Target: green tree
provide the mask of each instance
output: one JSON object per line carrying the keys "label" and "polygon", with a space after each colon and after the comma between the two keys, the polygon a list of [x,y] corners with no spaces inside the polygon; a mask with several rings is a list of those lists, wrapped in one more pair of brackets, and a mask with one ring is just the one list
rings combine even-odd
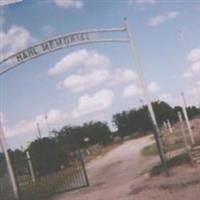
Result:
{"label": "green tree", "polygon": [[[147,106],[143,106],[143,107],[137,109],[133,109],[129,111],[124,111],[120,113],[113,115],[113,122],[119,132],[117,133],[123,137],[130,134],[135,134],[139,132],[141,136],[142,135],[146,134],[147,131],[152,131],[153,129],[152,123],[151,120]],[[156,117],[159,126],[162,126],[164,120],[170,119],[173,123],[177,121],[177,114],[175,113],[179,108],[180,107],[173,108],[168,104],[166,102],[160,101],[155,101],[157,102],[153,102],[153,107]],[[190,108],[190,113],[194,114],[194,115],[198,113],[196,111],[193,107],[191,110]]]}
{"label": "green tree", "polygon": [[85,148],[87,144],[84,140],[85,138],[89,138],[89,143],[90,145],[99,144],[105,145],[110,143],[111,141],[111,133],[107,124],[102,122],[88,122],[90,123],[85,123],[81,126],[66,126],[62,128],[62,129],[58,131],[54,131],[56,138],[60,146],[68,146],[68,148],[71,148],[76,147]]}
{"label": "green tree", "polygon": [[158,102],[154,102],[153,105],[154,110],[157,120],[157,121],[160,127],[163,123],[163,121],[164,121],[168,119],[172,121],[174,121],[174,110],[170,105],[165,102],[161,101],[156,101]]}
{"label": "green tree", "polygon": [[48,174],[56,171],[59,170],[61,165],[67,166],[68,164],[68,162],[66,152],[62,151],[59,147],[59,145],[56,141],[55,139],[49,138],[41,138],[43,139],[38,139],[32,142],[29,147],[28,150],[31,156],[31,158],[34,170],[36,171],[39,176],[47,175]]}
{"label": "green tree", "polygon": [[194,106],[190,106],[192,107],[187,107],[187,110],[186,108],[188,115],[189,118],[193,118],[199,115],[200,115],[200,109]]}
{"label": "green tree", "polygon": [[27,162],[27,160],[25,152],[21,151],[23,150],[16,149],[13,151],[10,149],[9,148],[8,152],[12,162],[14,169],[16,174],[19,175],[26,173],[24,172],[28,173]]}
{"label": "green tree", "polygon": [[128,115],[126,111],[121,112],[123,113],[118,113],[114,115],[113,116],[113,117],[112,121],[116,128],[118,129],[117,133],[122,137],[129,135],[131,132],[131,124],[133,121],[129,119],[129,121],[127,115],[128,117]]}
{"label": "green tree", "polygon": [[0,153],[0,177],[2,177],[5,173],[5,161],[3,153]]}

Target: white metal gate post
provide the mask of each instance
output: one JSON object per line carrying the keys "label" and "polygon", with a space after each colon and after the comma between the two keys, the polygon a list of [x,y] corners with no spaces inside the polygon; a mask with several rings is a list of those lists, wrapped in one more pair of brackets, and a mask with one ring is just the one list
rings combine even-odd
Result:
{"label": "white metal gate post", "polygon": [[9,175],[11,182],[14,195],[15,199],[18,200],[19,200],[19,194],[17,185],[14,173],[11,162],[7,149],[8,149],[7,146],[4,134],[3,128],[0,120],[0,143],[3,153],[4,153],[6,162]]}
{"label": "white metal gate post", "polygon": [[166,175],[170,175],[169,174],[167,163],[167,159],[166,156],[162,143],[161,139],[161,135],[159,127],[157,123],[157,122],[153,108],[150,98],[147,86],[145,82],[144,76],[143,69],[141,62],[139,58],[139,54],[134,40],[133,37],[129,24],[127,19],[125,17],[125,26],[128,36],[128,38],[132,55],[136,66],[141,86],[143,90],[144,95],[147,105],[154,128],[155,132],[154,133],[157,146],[161,161],[164,171]]}
{"label": "white metal gate post", "polygon": [[31,176],[32,182],[35,182],[36,181],[35,174],[33,168],[32,162],[31,159],[30,154],[27,150],[26,155],[28,162],[28,164]]}
{"label": "white metal gate post", "polygon": [[170,120],[167,120],[167,125],[168,129],[171,134],[173,133],[173,131]]}
{"label": "white metal gate post", "polygon": [[176,114],[178,114],[178,116],[181,128],[181,131],[184,142],[186,150],[190,157],[190,147],[188,143],[186,134],[185,130],[184,123],[182,116],[182,114],[180,111]]}
{"label": "white metal gate post", "polygon": [[186,105],[187,107],[185,97],[183,92],[181,92],[181,95],[183,100],[183,104],[182,108],[186,123],[187,127],[190,137],[192,145],[196,144],[195,143],[195,142],[192,129],[191,128],[191,127],[188,116],[186,108]]}

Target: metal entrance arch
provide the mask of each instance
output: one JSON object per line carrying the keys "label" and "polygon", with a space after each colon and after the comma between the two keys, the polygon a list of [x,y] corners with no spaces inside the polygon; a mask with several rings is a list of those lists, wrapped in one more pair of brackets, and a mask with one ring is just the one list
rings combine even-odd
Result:
{"label": "metal entrance arch", "polygon": [[71,33],[61,36],[56,37],[37,44],[23,50],[6,58],[1,61],[0,62],[0,75],[2,75],[7,72],[28,61],[41,56],[61,49],[90,43],[115,42],[128,42],[128,39],[124,39],[118,38],[114,39],[104,38],[98,38],[96,34],[110,33],[114,32],[118,33],[120,32],[124,32],[127,30],[124,28],[114,28],[110,29],[96,29],[90,30]]}
{"label": "metal entrance arch", "polygon": [[[32,46],[21,51],[6,58],[0,62],[0,75],[2,75],[24,63],[35,58],[63,48],[67,48],[75,46],[80,45],[91,43],[114,42],[122,42],[129,43],[134,62],[136,67],[142,89],[143,89],[144,94],[150,115],[155,131],[155,137],[162,165],[166,174],[168,174],[167,162],[166,161],[166,156],[163,149],[162,143],[160,137],[160,132],[153,109],[148,92],[147,85],[146,85],[143,73],[143,69],[140,61],[139,56],[127,19],[125,19],[123,28],[96,29],[78,32],[70,33],[65,35],[50,39]],[[0,132],[0,136],[1,146],[6,158],[8,169],[16,199],[19,199],[19,196],[16,185],[16,181],[14,175],[9,157],[7,153],[7,149],[5,140],[3,139],[4,137],[3,129],[1,127]],[[127,33],[125,38],[117,38],[113,39],[103,38],[99,38],[97,34],[110,33],[118,33],[121,32]]]}

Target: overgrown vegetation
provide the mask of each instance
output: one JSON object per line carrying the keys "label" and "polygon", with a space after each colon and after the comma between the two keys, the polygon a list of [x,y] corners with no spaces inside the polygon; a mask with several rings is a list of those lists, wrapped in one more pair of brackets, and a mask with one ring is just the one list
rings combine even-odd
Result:
{"label": "overgrown vegetation", "polygon": [[[183,164],[191,162],[190,161],[190,156],[189,158],[188,154],[184,153],[183,154],[176,156],[168,160],[168,165],[169,167],[173,167],[178,166]],[[160,164],[156,166],[151,169],[150,174],[152,176],[156,176],[162,173],[163,172],[163,168]]]}
{"label": "overgrown vegetation", "polygon": [[[164,129],[161,131],[162,137],[161,137],[164,148],[166,152],[173,151],[177,149],[183,148],[185,147],[182,135],[179,128],[177,126],[177,128],[172,131],[174,131],[173,134],[169,133],[166,129]],[[149,145],[145,147],[142,151],[142,155],[146,156],[151,155],[155,155],[159,152],[157,152],[157,147],[155,143],[150,145]],[[189,135],[188,137],[188,141],[190,141]]]}
{"label": "overgrown vegetation", "polygon": [[[154,155],[158,154],[157,149],[157,148],[156,144],[151,144],[153,145],[146,146],[142,151],[142,155],[147,156]],[[172,144],[165,146],[165,149],[167,152],[176,150],[177,149],[183,148],[184,146],[184,144],[182,143],[175,143],[177,144]]]}

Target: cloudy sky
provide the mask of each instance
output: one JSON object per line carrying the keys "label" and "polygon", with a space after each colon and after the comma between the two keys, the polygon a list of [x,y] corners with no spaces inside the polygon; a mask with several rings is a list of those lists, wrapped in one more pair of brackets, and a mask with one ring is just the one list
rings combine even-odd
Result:
{"label": "cloudy sky", "polygon": [[[0,60],[33,44],[54,36],[81,30],[97,28],[118,28],[123,27],[123,17],[128,18],[139,50],[149,91],[152,99],[164,100],[174,106],[181,103],[180,90],[184,90],[188,105],[197,105],[199,101],[198,96],[200,88],[199,76],[200,72],[200,2],[196,1],[126,0],[97,1],[89,0],[25,0],[16,4],[5,5],[8,3],[4,0],[0,4]],[[47,135],[48,130],[45,117],[51,129],[61,127],[67,124],[79,124],[92,120],[107,121],[111,127],[112,115],[117,112],[141,106],[142,93],[128,44],[124,43],[100,43],[83,45],[54,52],[28,62],[0,77],[0,117],[4,127],[9,146],[16,147],[27,144],[38,136],[37,132],[36,123],[39,123],[43,135]],[[126,38],[126,34],[119,34],[120,38]],[[115,37],[111,33],[110,37]]]}

